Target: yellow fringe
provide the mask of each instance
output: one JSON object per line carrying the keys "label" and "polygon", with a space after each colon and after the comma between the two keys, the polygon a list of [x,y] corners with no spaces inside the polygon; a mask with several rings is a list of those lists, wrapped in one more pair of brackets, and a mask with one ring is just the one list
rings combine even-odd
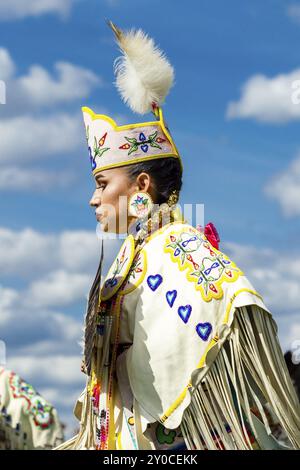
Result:
{"label": "yellow fringe", "polygon": [[[258,306],[237,307],[229,336],[200,383],[188,391],[191,395],[191,402],[184,412],[181,424],[181,429],[188,449],[237,450],[300,448],[300,407],[297,395],[289,375],[276,332],[276,326],[270,315]],[[286,445],[279,443],[272,434],[269,407],[285,435]]]}

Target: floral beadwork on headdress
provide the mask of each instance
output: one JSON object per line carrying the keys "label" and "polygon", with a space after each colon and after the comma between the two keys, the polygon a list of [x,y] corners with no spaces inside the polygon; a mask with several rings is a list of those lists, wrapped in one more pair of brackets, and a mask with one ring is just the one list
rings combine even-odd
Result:
{"label": "floral beadwork on headdress", "polygon": [[124,150],[129,150],[128,155],[138,150],[139,146],[144,153],[148,153],[149,146],[154,147],[161,149],[162,148],[159,144],[164,142],[167,140],[165,139],[157,136],[158,132],[156,130],[155,132],[150,135],[149,134],[148,140],[143,132],[142,131],[139,135],[139,142],[136,138],[132,138],[125,136],[125,139],[130,143],[126,143],[120,146],[119,149]]}
{"label": "floral beadwork on headdress", "polygon": [[107,132],[106,131],[98,141],[95,135],[94,138],[94,142],[93,153],[91,147],[89,144],[89,138],[90,126],[87,126],[86,131],[86,139],[88,144],[88,148],[91,166],[92,170],[94,170],[97,166],[96,161],[96,157],[100,157],[107,151],[111,149],[108,147],[103,147],[104,144],[107,136]]}

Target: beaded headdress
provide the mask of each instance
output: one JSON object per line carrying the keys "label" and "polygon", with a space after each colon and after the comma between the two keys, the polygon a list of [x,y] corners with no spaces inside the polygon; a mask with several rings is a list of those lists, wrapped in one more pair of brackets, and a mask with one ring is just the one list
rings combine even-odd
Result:
{"label": "beaded headdress", "polygon": [[164,118],[161,106],[173,84],[174,78],[174,71],[164,54],[141,29],[127,32],[120,31],[110,20],[108,23],[114,33],[122,55],[115,60],[114,67],[116,78],[115,84],[124,102],[135,112],[140,114],[153,113],[155,118],[150,121],[124,125],[118,125],[111,117],[96,113],[87,107],[82,107],[91,167],[94,175],[102,170],[160,158],[172,157],[178,159],[183,170],[182,162],[179,154]]}

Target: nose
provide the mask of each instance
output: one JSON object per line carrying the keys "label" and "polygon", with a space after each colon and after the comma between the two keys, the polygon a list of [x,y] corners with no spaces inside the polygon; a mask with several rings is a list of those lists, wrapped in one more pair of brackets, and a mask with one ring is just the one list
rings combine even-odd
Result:
{"label": "nose", "polygon": [[90,198],[89,205],[92,207],[98,207],[101,203],[101,191],[98,189],[96,189],[93,194],[91,200]]}

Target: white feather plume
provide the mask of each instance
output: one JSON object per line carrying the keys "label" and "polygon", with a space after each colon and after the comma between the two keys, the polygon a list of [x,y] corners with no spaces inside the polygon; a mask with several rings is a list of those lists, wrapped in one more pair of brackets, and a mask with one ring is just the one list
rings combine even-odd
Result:
{"label": "white feather plume", "polygon": [[165,55],[154,43],[153,39],[149,37],[141,29],[124,32],[119,29],[110,21],[109,24],[115,33],[119,45],[123,54],[114,61],[114,70],[116,77],[115,84],[124,102],[136,113],[143,114],[152,111],[152,104],[155,103],[159,107],[163,102],[174,82],[174,69],[167,59]]}

